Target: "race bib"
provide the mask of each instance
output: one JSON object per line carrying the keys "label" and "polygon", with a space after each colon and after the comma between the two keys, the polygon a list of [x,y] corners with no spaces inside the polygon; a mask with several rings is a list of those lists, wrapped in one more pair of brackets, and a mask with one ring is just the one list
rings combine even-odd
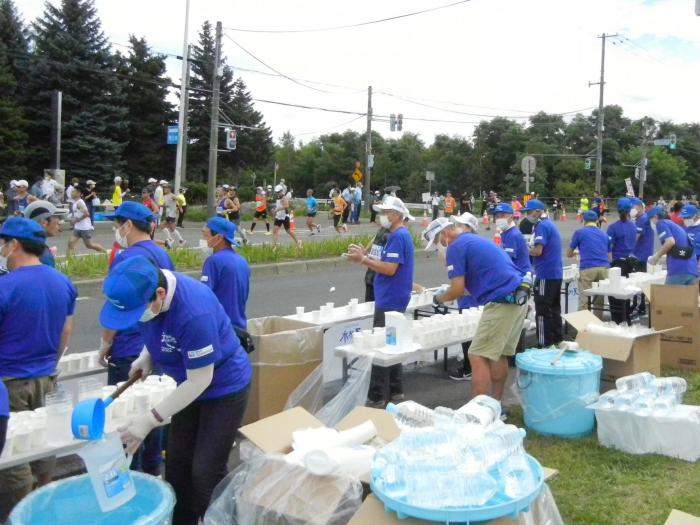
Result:
{"label": "race bib", "polygon": [[370,259],[379,260],[381,259],[382,252],[383,250],[383,246],[376,244],[373,244],[368,255]]}

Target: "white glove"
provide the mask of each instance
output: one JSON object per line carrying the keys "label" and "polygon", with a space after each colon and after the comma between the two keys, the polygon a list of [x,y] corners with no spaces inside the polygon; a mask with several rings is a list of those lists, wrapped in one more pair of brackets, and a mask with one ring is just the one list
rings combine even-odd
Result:
{"label": "white glove", "polygon": [[441,298],[450,287],[450,285],[444,284],[435,290],[435,291],[433,295],[433,303],[437,305],[442,303],[442,302]]}
{"label": "white glove", "polygon": [[661,257],[657,252],[648,258],[648,264],[656,266],[659,262]]}
{"label": "white glove", "polygon": [[107,359],[109,356],[110,350],[112,346],[112,342],[108,342],[101,338],[98,353],[98,362],[101,366],[106,367],[109,365]]}
{"label": "white glove", "polygon": [[153,368],[153,363],[152,359],[148,350],[144,347],[141,352],[138,358],[137,358],[132,362],[129,373],[129,377],[133,377],[134,374],[140,369],[142,374],[141,380],[145,380],[148,375],[152,372]]}
{"label": "white glove", "polygon": [[117,429],[120,433],[121,439],[126,448],[126,452],[131,455],[135,453],[149,432],[159,425],[153,414],[150,411],[131,420],[125,425]]}

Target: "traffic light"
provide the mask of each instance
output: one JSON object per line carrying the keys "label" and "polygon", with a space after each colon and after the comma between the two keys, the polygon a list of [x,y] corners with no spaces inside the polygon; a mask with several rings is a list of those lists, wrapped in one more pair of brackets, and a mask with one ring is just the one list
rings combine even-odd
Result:
{"label": "traffic light", "polygon": [[592,159],[590,158],[586,158],[585,161],[585,170],[589,170],[589,172],[592,168]]}
{"label": "traffic light", "polygon": [[226,148],[229,150],[236,150],[237,140],[237,131],[230,129],[226,129]]}
{"label": "traffic light", "polygon": [[392,113],[391,115],[390,113],[390,131],[393,132],[396,130],[396,115]]}
{"label": "traffic light", "polygon": [[675,150],[677,146],[677,138],[675,133],[670,135],[670,142],[669,146],[670,150]]}
{"label": "traffic light", "polygon": [[397,131],[402,131],[403,115],[404,114],[398,114],[396,126],[397,127]]}

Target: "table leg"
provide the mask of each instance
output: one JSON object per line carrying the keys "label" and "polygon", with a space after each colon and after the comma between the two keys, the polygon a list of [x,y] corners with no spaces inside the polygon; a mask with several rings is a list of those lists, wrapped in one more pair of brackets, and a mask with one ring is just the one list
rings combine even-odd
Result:
{"label": "table leg", "polygon": [[447,371],[448,369],[448,348],[446,347],[444,347],[444,352],[443,356],[444,360],[444,370]]}
{"label": "table leg", "polygon": [[348,361],[347,357],[343,357],[342,360],[342,381],[344,385],[347,382],[348,378]]}
{"label": "table leg", "polygon": [[438,358],[438,352],[437,348],[434,352],[434,360],[436,361]]}
{"label": "table leg", "polygon": [[[565,314],[569,314],[569,293],[568,295],[570,283],[566,281],[565,288]],[[564,334],[568,336],[568,324],[565,320],[564,325]]]}
{"label": "table leg", "polygon": [[623,305],[622,307],[623,311],[623,318],[627,323],[630,327],[632,323],[630,318],[629,307],[629,301],[625,300],[626,301],[622,301]]}
{"label": "table leg", "polygon": [[383,380],[382,391],[385,404],[390,402],[391,398],[390,382],[391,374],[391,367],[382,367],[383,373],[382,372]]}

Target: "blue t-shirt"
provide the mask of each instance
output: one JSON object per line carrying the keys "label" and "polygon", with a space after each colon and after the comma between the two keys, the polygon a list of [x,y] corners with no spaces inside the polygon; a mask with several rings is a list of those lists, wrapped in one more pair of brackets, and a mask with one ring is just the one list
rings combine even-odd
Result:
{"label": "blue t-shirt", "polygon": [[61,273],[45,265],[19,267],[3,277],[0,289],[0,377],[32,378],[52,375],[56,369],[60,342],[66,318],[74,313],[77,291],[71,281]]}
{"label": "blue t-shirt", "polygon": [[51,253],[50,249],[47,245],[39,258],[41,263],[52,268],[55,268],[55,256]]}
{"label": "blue t-shirt", "polygon": [[233,324],[244,330],[248,330],[245,309],[249,294],[251,270],[245,258],[232,249],[224,249],[208,257],[203,265],[201,281],[207,285],[215,294]]}
{"label": "blue t-shirt", "polygon": [[536,277],[540,279],[562,280],[563,276],[561,237],[554,223],[547,219],[542,219],[535,227],[534,234],[534,246],[543,245],[542,255],[533,258]]}
{"label": "blue t-shirt", "polygon": [[307,198],[307,213],[313,214],[317,213],[317,210],[318,206],[317,201],[315,197],[312,196]]}
{"label": "blue t-shirt", "polygon": [[[658,221],[656,226],[658,237],[662,245],[668,238],[672,237],[675,241],[675,246],[682,248],[686,248],[690,247],[688,234],[679,226],[666,218]],[[667,275],[671,276],[683,274],[689,274],[694,276],[698,276],[697,258],[692,256],[688,259],[681,259],[673,257],[669,253],[667,256]]]}
{"label": "blue t-shirt", "polygon": [[[0,416],[5,418],[9,417],[9,397],[7,389],[3,381],[0,379]],[[2,452],[2,446],[0,446],[0,452]]]}
{"label": "blue t-shirt", "polygon": [[458,308],[463,309],[467,309],[477,307],[482,305],[474,296],[470,295],[464,295],[457,299],[457,304]]}
{"label": "blue t-shirt", "polygon": [[578,248],[580,255],[580,270],[591,268],[602,267],[608,268],[610,267],[608,256],[611,246],[611,242],[607,234],[595,226],[586,226],[574,232],[570,244],[572,250]]}
{"label": "blue t-shirt", "polygon": [[202,400],[219,398],[240,391],[249,385],[252,375],[252,366],[232,328],[230,320],[212,291],[205,285],[183,274],[174,272],[176,286],[169,309],[147,323],[139,323],[139,328],[154,363],[160,366],[163,372],[175,379],[178,385],[186,380],[187,369],[196,369],[214,364],[214,375],[211,383],[198,399]]}
{"label": "blue t-shirt", "polygon": [[527,242],[523,235],[517,227],[512,227],[501,233],[502,247],[503,249],[523,275],[532,270]]}
{"label": "blue t-shirt", "polygon": [[685,228],[686,232],[695,246],[695,252],[696,258],[700,260],[700,224],[696,225],[693,225]]}
{"label": "blue t-shirt", "polygon": [[389,234],[386,244],[382,248],[380,261],[384,262],[397,263],[398,267],[393,276],[388,276],[377,272],[374,279],[375,299],[375,307],[387,311],[405,311],[410,299],[413,282],[414,256],[414,248],[413,239],[408,229],[402,226]]}
{"label": "blue t-shirt", "polygon": [[[120,263],[128,259],[141,255],[146,257],[160,268],[174,271],[173,263],[167,253],[153,241],[151,239],[138,242],[128,248],[123,250],[117,254],[112,263],[111,268],[115,267]],[[114,338],[111,349],[111,356],[115,358],[121,358],[136,357],[140,354],[144,343],[137,326],[135,326],[131,329],[117,332]]]}
{"label": "blue t-shirt", "polygon": [[637,230],[635,223],[630,220],[622,221],[620,220],[610,225],[607,230],[608,236],[612,245],[612,258],[615,260],[629,257],[635,251]]}
{"label": "blue t-shirt", "polygon": [[654,233],[651,227],[649,219],[646,213],[636,218],[635,224],[636,228],[636,232],[639,237],[636,242],[636,245],[634,251],[634,256],[644,264],[653,253],[654,249]]}
{"label": "blue t-shirt", "polygon": [[470,233],[463,233],[447,247],[447,271],[450,279],[461,276],[465,278],[465,288],[479,305],[502,299],[515,291],[522,281],[522,276],[520,271],[502,249],[497,246],[491,241]]}

